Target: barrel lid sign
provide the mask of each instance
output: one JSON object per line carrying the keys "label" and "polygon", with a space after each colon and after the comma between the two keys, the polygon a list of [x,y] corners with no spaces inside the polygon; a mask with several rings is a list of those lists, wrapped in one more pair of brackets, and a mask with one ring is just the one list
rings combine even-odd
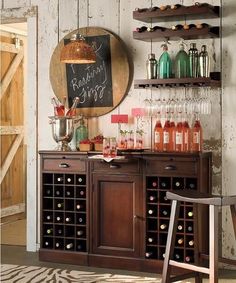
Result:
{"label": "barrel lid sign", "polygon": [[[68,107],[72,105],[73,99],[78,96],[80,101],[77,107],[77,114],[87,117],[92,117],[106,114],[118,106],[128,92],[133,78],[133,65],[126,47],[123,41],[116,35],[104,29],[96,27],[88,27],[78,29],[68,34],[59,42],[52,55],[50,63],[50,79],[53,91],[61,101],[66,95],[68,103]],[[74,33],[79,33],[85,38],[86,42],[92,46],[96,54],[96,62],[92,64],[67,64],[60,62],[60,53],[63,46],[68,43],[71,37]]]}

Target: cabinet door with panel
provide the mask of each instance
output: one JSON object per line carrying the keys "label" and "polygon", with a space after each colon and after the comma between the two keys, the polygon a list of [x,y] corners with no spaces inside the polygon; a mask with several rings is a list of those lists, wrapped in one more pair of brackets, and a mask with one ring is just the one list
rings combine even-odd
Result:
{"label": "cabinet door with panel", "polygon": [[[127,164],[119,164],[119,169],[114,165],[105,165],[107,168],[106,173],[102,172],[102,168],[100,166],[100,172],[93,173],[92,180],[93,185],[92,194],[92,248],[92,253],[106,255],[130,257],[140,257],[140,248],[142,222],[142,177],[139,175],[120,173]],[[118,171],[114,170],[116,167]]]}

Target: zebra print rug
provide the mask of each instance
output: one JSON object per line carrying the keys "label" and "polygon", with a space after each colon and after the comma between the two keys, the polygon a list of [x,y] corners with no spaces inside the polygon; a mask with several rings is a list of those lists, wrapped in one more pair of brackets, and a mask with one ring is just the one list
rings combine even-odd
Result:
{"label": "zebra print rug", "polygon": [[80,271],[74,271],[58,269],[42,267],[32,266],[23,266],[19,265],[1,264],[0,282],[9,283],[101,283],[105,282],[126,283],[160,283],[162,279],[155,277],[146,277],[132,276],[113,274],[107,273],[103,274],[99,274],[94,272]]}

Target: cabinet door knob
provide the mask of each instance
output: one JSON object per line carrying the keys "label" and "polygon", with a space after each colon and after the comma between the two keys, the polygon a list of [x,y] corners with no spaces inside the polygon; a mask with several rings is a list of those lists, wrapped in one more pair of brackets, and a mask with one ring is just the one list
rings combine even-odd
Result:
{"label": "cabinet door knob", "polygon": [[171,165],[167,165],[165,168],[165,170],[176,170],[176,166]]}
{"label": "cabinet door knob", "polygon": [[60,163],[59,166],[61,168],[66,168],[70,167],[70,165],[66,163]]}

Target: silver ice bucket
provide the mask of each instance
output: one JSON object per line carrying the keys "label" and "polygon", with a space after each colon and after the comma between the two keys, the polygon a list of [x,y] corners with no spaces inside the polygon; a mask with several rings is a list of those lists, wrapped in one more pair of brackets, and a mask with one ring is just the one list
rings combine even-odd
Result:
{"label": "silver ice bucket", "polygon": [[67,144],[72,140],[74,131],[74,117],[68,116],[51,116],[50,118],[49,116],[51,127],[52,125],[52,133],[54,140],[58,143],[57,150],[62,151],[71,151],[71,147]]}

